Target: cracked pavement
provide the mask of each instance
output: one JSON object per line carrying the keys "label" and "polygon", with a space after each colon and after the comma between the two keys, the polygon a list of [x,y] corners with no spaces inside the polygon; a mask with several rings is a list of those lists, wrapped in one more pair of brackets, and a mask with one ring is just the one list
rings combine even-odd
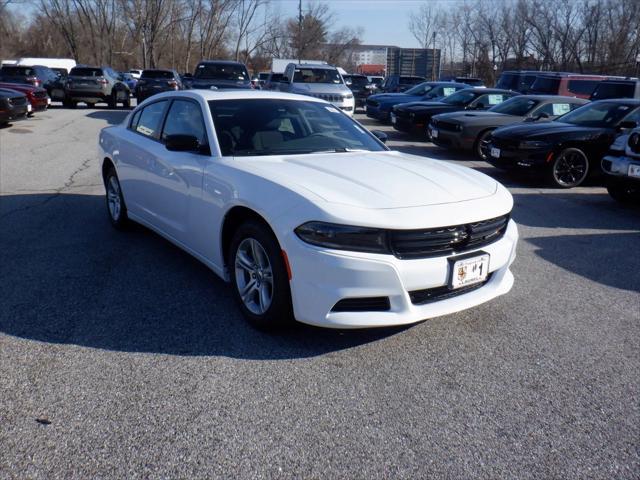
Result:
{"label": "cracked pavement", "polygon": [[109,227],[95,146],[99,129],[124,118],[124,110],[57,108],[0,131],[0,453],[0,478],[68,479],[101,478],[451,478],[569,479],[640,478],[640,257],[640,209],[615,204],[601,187],[593,186],[564,191],[542,188],[534,181],[510,178],[483,163],[410,140],[359,115],[363,123],[389,132],[391,148],[447,159],[477,168],[503,181],[513,193],[521,237],[514,272],[516,283],[510,294],[466,312],[429,320],[409,328],[342,332],[298,326],[273,336],[257,332],[243,323],[226,284],[192,258],[140,226],[122,234]]}

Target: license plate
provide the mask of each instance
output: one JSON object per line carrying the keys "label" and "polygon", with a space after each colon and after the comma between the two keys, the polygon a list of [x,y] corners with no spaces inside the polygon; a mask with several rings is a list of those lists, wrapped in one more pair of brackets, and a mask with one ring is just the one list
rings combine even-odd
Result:
{"label": "license plate", "polygon": [[27,112],[31,113],[30,112],[32,111],[32,107],[31,104],[27,104]]}
{"label": "license plate", "polygon": [[367,109],[367,107],[366,103],[363,107],[363,109],[366,113]]}
{"label": "license plate", "polygon": [[634,164],[630,164],[628,168],[628,176],[631,177],[640,177],[640,165]]}
{"label": "license plate", "polygon": [[492,147],[490,151],[490,155],[495,158],[500,158],[500,154],[501,152],[499,148]]}
{"label": "license plate", "polygon": [[483,254],[478,256],[468,257],[457,260],[454,258],[449,259],[452,264],[452,271],[449,286],[452,289],[456,289],[485,281],[488,275],[489,263],[489,254]]}
{"label": "license plate", "polygon": [[392,113],[391,116],[391,123],[394,124],[395,124],[397,120],[396,115]]}
{"label": "license plate", "polygon": [[439,134],[437,129],[431,129],[431,137],[434,138],[438,138],[438,136]]}

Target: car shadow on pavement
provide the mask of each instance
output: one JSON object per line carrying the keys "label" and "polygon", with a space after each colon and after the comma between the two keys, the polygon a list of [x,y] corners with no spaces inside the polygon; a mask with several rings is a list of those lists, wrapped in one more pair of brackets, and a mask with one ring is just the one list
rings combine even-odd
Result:
{"label": "car shadow on pavement", "polygon": [[128,109],[106,109],[94,110],[86,115],[89,118],[95,119],[104,120],[110,125],[114,125],[122,123],[127,116],[131,111]]}
{"label": "car shadow on pavement", "polygon": [[254,359],[285,359],[311,357],[376,341],[400,332],[403,328],[342,331],[321,329],[298,324],[273,334],[256,331],[244,321],[232,296],[231,288],[201,263],[146,228],[134,225],[128,231],[118,232],[111,227],[106,216],[103,196],[70,194],[4,195],[0,205],[0,263],[2,272],[0,312],[0,333],[37,341],[119,351],[169,354],[190,356],[209,355]]}

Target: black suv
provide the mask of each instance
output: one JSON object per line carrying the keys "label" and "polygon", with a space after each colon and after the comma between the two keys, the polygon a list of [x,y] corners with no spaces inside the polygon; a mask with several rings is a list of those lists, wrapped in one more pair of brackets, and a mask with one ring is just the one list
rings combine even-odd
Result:
{"label": "black suv", "polygon": [[413,86],[427,81],[426,78],[417,76],[409,76],[391,75],[386,78],[385,82],[382,87],[382,91],[386,93],[392,93],[403,92]]}
{"label": "black suv", "polygon": [[201,61],[196,68],[193,77],[186,86],[187,88],[200,89],[226,89],[230,88],[237,89],[252,89],[251,78],[245,65],[241,62],[225,61]]}
{"label": "black suv", "polygon": [[136,85],[136,94],[137,102],[140,103],[152,95],[163,92],[168,91],[182,90],[184,87],[180,76],[175,70],[167,69],[149,69],[143,71]]}
{"label": "black suv", "polygon": [[93,106],[97,103],[107,103],[110,108],[116,108],[118,103],[122,103],[124,108],[130,108],[130,89],[119,74],[109,67],[83,67],[74,67],[70,72],[68,76],[65,88],[65,97],[63,104],[68,107],[75,108],[78,102],[85,102],[88,106]]}
{"label": "black suv", "polygon": [[371,95],[373,88],[367,77],[365,75],[357,74],[348,74],[343,76],[346,85],[352,92],[354,96],[354,111],[359,107],[364,108],[368,96]]}

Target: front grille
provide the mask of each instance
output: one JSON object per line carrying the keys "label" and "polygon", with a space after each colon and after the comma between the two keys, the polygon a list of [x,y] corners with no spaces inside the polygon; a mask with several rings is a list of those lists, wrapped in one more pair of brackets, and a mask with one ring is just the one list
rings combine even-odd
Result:
{"label": "front grille", "polygon": [[349,298],[341,300],[335,304],[331,311],[336,312],[362,312],[385,311],[390,311],[390,302],[388,297],[364,297],[362,298]]}
{"label": "front grille", "polygon": [[368,106],[377,107],[379,106],[379,102],[374,100],[368,99],[367,98],[367,102],[366,102]]}
{"label": "front grille", "polygon": [[491,142],[495,147],[502,149],[517,149],[519,146],[520,140],[516,139],[510,139],[493,136]]}
{"label": "front grille", "polygon": [[342,102],[344,99],[344,97],[340,95],[330,94],[312,94],[313,97],[322,99],[329,102]]}
{"label": "front grille", "polygon": [[486,280],[482,282],[453,290],[451,290],[448,286],[444,286],[421,290],[410,291],[409,294],[411,301],[414,305],[424,305],[430,303],[447,299],[467,293],[478,289],[485,285],[491,278],[492,274],[489,274]]}
{"label": "front grille", "polygon": [[24,97],[13,97],[9,99],[10,104],[11,104],[15,106],[23,106],[27,104],[27,98],[23,96]]}
{"label": "front grille", "polygon": [[398,118],[402,118],[404,119],[409,118],[409,112],[406,110],[397,109],[393,111]]}
{"label": "front grille", "polygon": [[449,131],[458,131],[458,124],[453,123],[444,121],[440,121],[432,120],[433,125],[436,127],[440,130]]}
{"label": "front grille", "polygon": [[484,246],[501,239],[506,231],[510,215],[504,215],[499,217],[474,223],[438,228],[418,230],[401,230],[389,232],[389,244],[392,252],[398,259],[414,259],[431,257],[454,253],[459,253]]}
{"label": "front grille", "polygon": [[39,98],[37,99],[46,98],[47,96],[47,92],[45,91],[34,91],[33,94],[34,98]]}

